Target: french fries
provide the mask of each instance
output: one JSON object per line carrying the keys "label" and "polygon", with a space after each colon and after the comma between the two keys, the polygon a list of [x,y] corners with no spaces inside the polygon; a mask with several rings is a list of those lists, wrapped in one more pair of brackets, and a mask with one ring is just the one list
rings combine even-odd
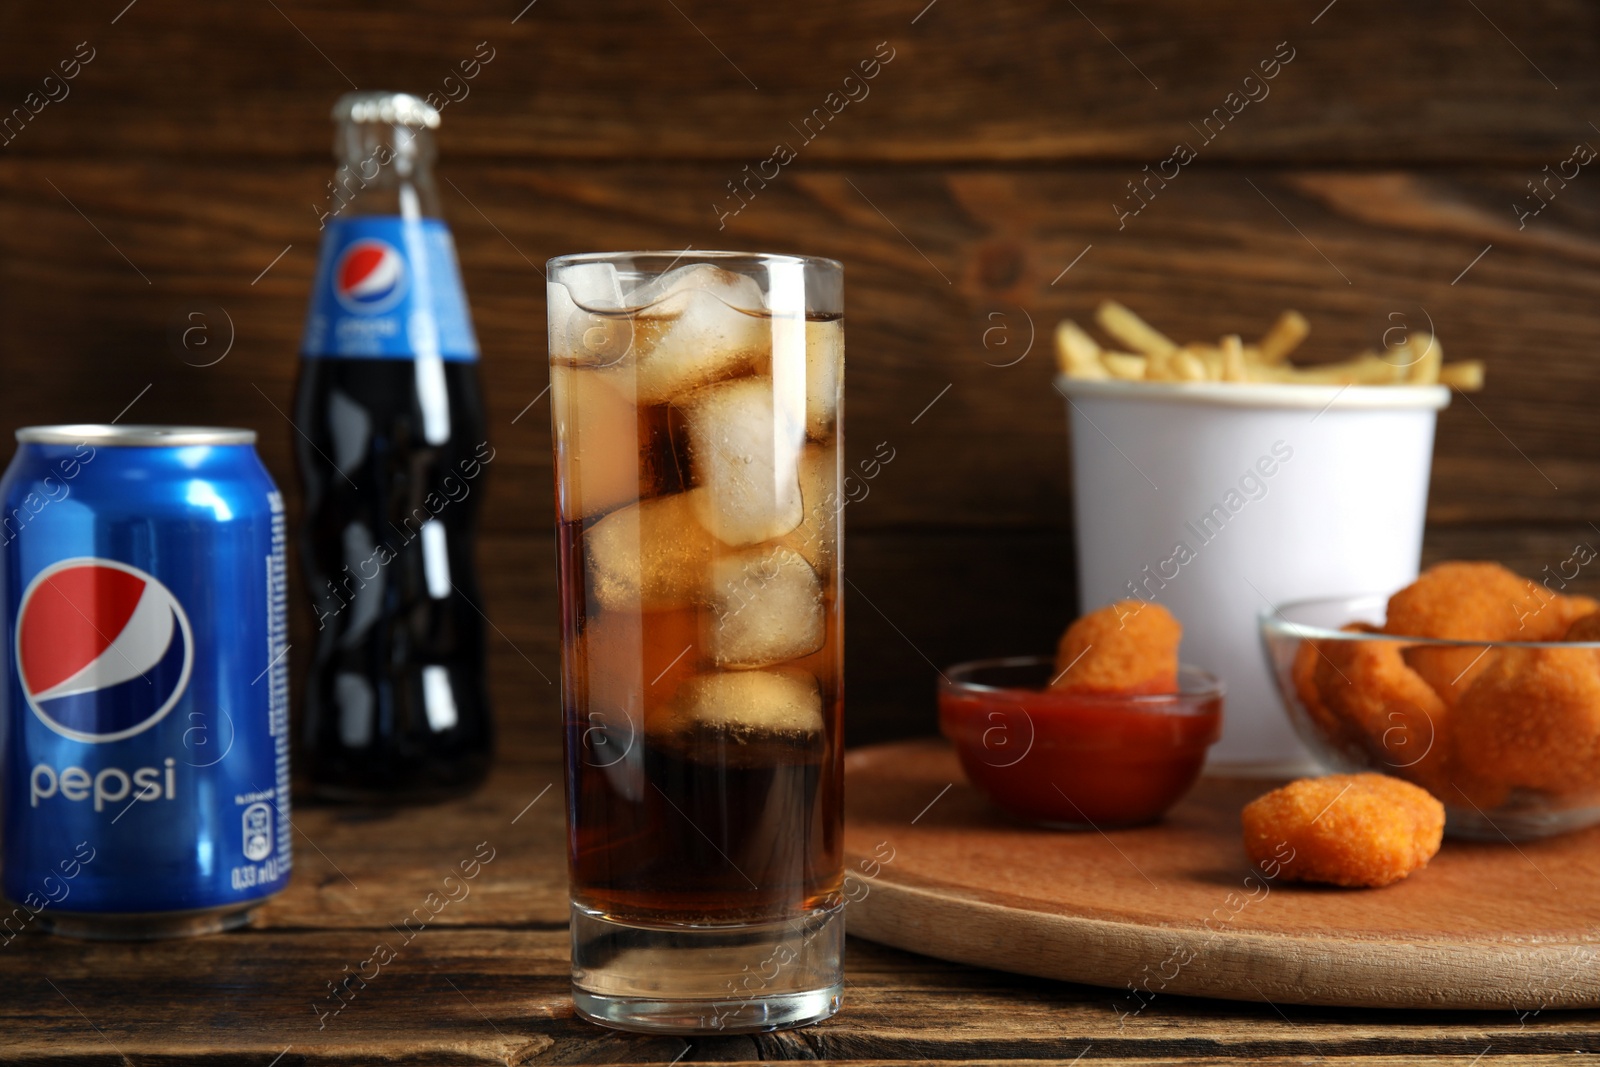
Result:
{"label": "french fries", "polygon": [[1171,357],[1168,367],[1173,378],[1183,381],[1206,381],[1209,377],[1209,370],[1204,360],[1191,350],[1180,350]]}
{"label": "french fries", "polygon": [[1485,368],[1481,361],[1473,360],[1442,366],[1438,370],[1438,381],[1442,384],[1446,384],[1464,392],[1480,391],[1483,387]]}
{"label": "french fries", "polygon": [[1114,301],[1101,302],[1096,313],[1096,320],[1103,330],[1124,345],[1148,356],[1166,357],[1176,352],[1179,347],[1126,307]]}
{"label": "french fries", "polygon": [[1095,320],[1101,329],[1127,350],[1104,349],[1093,337],[1070,320],[1063,320],[1056,329],[1057,366],[1065,376],[1079,379],[1184,382],[1248,382],[1349,385],[1443,384],[1469,393],[1483,388],[1485,366],[1478,360],[1444,364],[1441,341],[1429,332],[1417,332],[1383,354],[1366,351],[1340,362],[1295,366],[1288,358],[1309,335],[1309,322],[1297,310],[1284,311],[1256,344],[1246,344],[1238,333],[1225,336],[1215,345],[1202,342],[1179,345],[1122,304],[1107,299],[1096,309]]}
{"label": "french fries", "polygon": [[1238,334],[1223,337],[1221,348],[1221,380],[1238,382],[1245,381],[1246,368],[1242,340]]}
{"label": "french fries", "polygon": [[1148,357],[1123,352],[1105,351],[1100,354],[1100,360],[1112,378],[1127,380],[1141,380],[1146,377]]}
{"label": "french fries", "polygon": [[1060,371],[1070,377],[1089,379],[1104,379],[1112,376],[1100,359],[1101,350],[1097,342],[1071,320],[1063,320],[1056,328],[1056,347]]}
{"label": "french fries", "polygon": [[1270,365],[1282,364],[1287,357],[1309,334],[1309,323],[1299,311],[1289,310],[1284,312],[1263,337],[1260,346],[1260,362]]}

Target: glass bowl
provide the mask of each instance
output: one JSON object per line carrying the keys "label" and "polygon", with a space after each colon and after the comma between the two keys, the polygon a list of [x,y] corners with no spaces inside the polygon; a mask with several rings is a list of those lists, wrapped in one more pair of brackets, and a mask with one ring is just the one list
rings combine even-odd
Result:
{"label": "glass bowl", "polygon": [[945,671],[939,687],[940,731],[954,743],[968,779],[997,806],[1018,819],[1057,829],[1103,829],[1153,823],[1190,790],[1204,763],[1208,749],[1221,735],[1223,686],[1214,677],[1190,666],[1180,668],[1178,694],[1085,694],[1047,689],[1055,668],[1050,657],[1016,657],[963,663]]}
{"label": "glass bowl", "polygon": [[[1382,626],[1388,596],[1371,595],[1298,601],[1261,613],[1260,623],[1265,653],[1287,713],[1298,735],[1324,766],[1342,772],[1376,771],[1408,780],[1431,791],[1446,807],[1446,834],[1459,838],[1518,841],[1549,836],[1600,823],[1600,673],[1590,685],[1584,654],[1600,656],[1600,642],[1453,641],[1339,630],[1350,623]],[[1433,683],[1401,667],[1420,667]]]}

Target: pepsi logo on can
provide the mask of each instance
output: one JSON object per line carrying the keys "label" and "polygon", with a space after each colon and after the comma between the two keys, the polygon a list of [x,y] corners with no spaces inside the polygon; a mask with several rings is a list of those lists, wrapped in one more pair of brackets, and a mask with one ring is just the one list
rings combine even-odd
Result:
{"label": "pepsi logo on can", "polygon": [[222,929],[245,922],[251,909],[286,885],[291,865],[283,504],[256,452],[252,431],[197,427],[75,425],[18,430],[19,449],[0,483],[0,581],[7,666],[0,705],[0,942],[31,922],[69,935],[117,937],[172,936]]}
{"label": "pepsi logo on can", "polygon": [[183,606],[159,580],[138,568],[111,560],[89,558],[63,561],[43,570],[23,592],[16,625],[16,661],[25,697],[34,714],[51,729],[74,740],[96,743],[118,741],[144,731],[166,716],[183,694],[189,678],[193,655],[193,634]]}

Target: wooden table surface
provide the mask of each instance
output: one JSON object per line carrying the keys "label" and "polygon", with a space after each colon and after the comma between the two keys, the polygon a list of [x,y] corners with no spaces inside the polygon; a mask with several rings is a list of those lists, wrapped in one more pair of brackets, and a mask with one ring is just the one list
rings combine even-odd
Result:
{"label": "wooden table surface", "polygon": [[[518,1064],[726,1061],[821,1058],[842,1060],[1156,1062],[1332,1062],[1378,1054],[1398,1063],[1553,1063],[1578,1052],[1600,1053],[1600,1013],[1510,1008],[1492,1012],[1391,1012],[1245,1004],[1159,996],[1135,1017],[1119,1020],[1115,992],[950,964],[850,939],[845,1008],[827,1023],[787,1033],[695,1039],[625,1035],[575,1019],[568,993],[568,951],[560,767],[547,747],[516,743],[481,792],[457,802],[422,808],[302,807],[295,813],[295,869],[290,888],[242,931],[187,940],[134,944],[75,941],[27,933],[0,951],[0,1063],[83,1065]],[[370,977],[340,1008],[328,987],[353,971]],[[483,860],[475,878],[445,886],[444,878],[474,857]],[[370,961],[381,944],[394,956],[381,967]]]}

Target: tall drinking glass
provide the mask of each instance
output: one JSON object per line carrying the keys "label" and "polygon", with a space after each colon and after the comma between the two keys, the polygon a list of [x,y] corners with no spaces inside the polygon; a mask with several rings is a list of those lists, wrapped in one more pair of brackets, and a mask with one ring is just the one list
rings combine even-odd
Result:
{"label": "tall drinking glass", "polygon": [[770,1030],[815,1022],[837,1011],[842,987],[842,661],[841,520],[842,269],[835,261],[765,254],[639,252],[564,256],[548,263],[549,331],[562,621],[562,679],[572,914],[573,996],[580,1015],[623,1029],[686,1033]]}

